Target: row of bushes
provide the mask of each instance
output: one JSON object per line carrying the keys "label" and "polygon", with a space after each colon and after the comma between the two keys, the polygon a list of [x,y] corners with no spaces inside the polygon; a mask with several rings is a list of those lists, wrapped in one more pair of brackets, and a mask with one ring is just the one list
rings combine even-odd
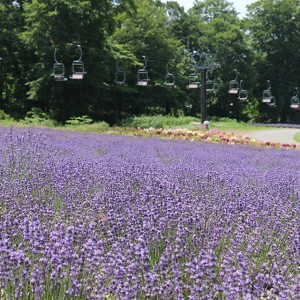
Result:
{"label": "row of bushes", "polygon": [[[167,129],[187,124],[193,121],[199,121],[199,119],[194,117],[178,116],[180,117],[168,115],[170,116],[155,115],[157,116],[137,116],[126,119],[118,124],[122,127],[145,128],[151,128],[149,127]],[[31,124],[35,124],[53,127],[61,125],[53,120],[44,112],[41,109],[35,108],[29,111],[24,119],[18,121],[18,123],[24,124],[26,125]],[[85,115],[81,116],[72,117],[64,123],[67,126],[80,126],[93,124],[94,122],[89,116]],[[0,110],[0,121],[14,122],[13,118],[7,114],[2,110]],[[99,122],[103,124],[103,127],[110,127],[106,122]]]}
{"label": "row of bushes", "polygon": [[[100,121],[96,122],[87,115],[72,117],[68,120],[63,125],[52,119],[44,112],[40,109],[34,108],[26,114],[24,119],[16,121],[2,110],[0,110],[0,120],[2,125],[8,125],[12,123],[24,126],[30,125],[52,127],[75,128],[79,131],[105,132],[111,127],[106,121]],[[196,129],[192,122],[200,122],[200,118],[181,115],[177,116],[171,115],[157,115],[151,116],[143,115],[141,116],[135,116],[122,120],[117,127],[125,128],[146,129],[151,128],[168,130],[169,129],[180,129],[184,128],[189,130]],[[228,118],[211,118],[211,128],[223,130],[238,130],[245,129],[246,123],[239,122]]]}

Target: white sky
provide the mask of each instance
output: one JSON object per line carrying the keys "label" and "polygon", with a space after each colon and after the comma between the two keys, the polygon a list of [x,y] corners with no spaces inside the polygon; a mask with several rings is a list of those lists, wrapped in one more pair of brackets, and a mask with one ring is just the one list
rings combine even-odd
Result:
{"label": "white sky", "polygon": [[[245,16],[246,12],[246,6],[250,4],[255,2],[257,0],[229,0],[229,2],[233,3],[233,5],[236,10],[239,14],[240,19],[241,18]],[[194,0],[177,0],[177,2],[187,10],[193,6]],[[163,2],[167,2],[167,0],[162,0]]]}

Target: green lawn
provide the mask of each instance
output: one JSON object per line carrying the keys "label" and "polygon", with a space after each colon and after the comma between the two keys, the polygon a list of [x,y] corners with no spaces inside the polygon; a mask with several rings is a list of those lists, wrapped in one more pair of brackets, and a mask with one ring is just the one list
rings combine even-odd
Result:
{"label": "green lawn", "polygon": [[[45,122],[32,122],[28,123],[6,120],[0,120],[0,126],[26,127],[30,126],[35,127],[50,127],[56,129],[72,130],[84,132],[100,132],[117,131],[123,127],[130,128],[150,128],[150,127],[166,129],[176,129],[199,130],[192,122],[200,122],[199,119],[191,117],[184,117],[182,116],[177,118],[173,116],[155,116],[151,117],[147,116],[133,118],[125,123],[120,125],[120,127],[111,127],[105,122],[97,122],[90,124],[81,123],[62,126],[55,125],[55,123],[48,120]],[[214,129],[222,131],[249,131],[268,130],[273,129],[273,127],[267,126],[256,126],[242,122],[238,122],[227,118],[221,119],[210,119],[210,130]],[[300,134],[296,138],[300,142]]]}
{"label": "green lawn", "polygon": [[294,135],[294,139],[295,141],[300,143],[300,132],[299,132]]}
{"label": "green lawn", "polygon": [[[214,129],[222,131],[251,131],[268,130],[272,129],[272,127],[262,126],[256,126],[252,125],[242,122],[238,122],[234,120],[227,119],[225,120],[211,120],[210,123],[210,129]],[[181,128],[185,128],[189,130],[194,130],[198,128],[190,122],[190,123],[180,125],[172,127],[177,129]]]}

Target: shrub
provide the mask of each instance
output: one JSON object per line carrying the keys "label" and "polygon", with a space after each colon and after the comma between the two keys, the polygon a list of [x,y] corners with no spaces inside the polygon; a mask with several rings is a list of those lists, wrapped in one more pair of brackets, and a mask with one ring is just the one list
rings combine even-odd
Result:
{"label": "shrub", "polygon": [[29,111],[27,112],[25,117],[24,120],[20,121],[21,124],[36,124],[48,126],[53,126],[54,124],[52,120],[50,119],[49,115],[42,111],[42,109],[34,107]]}
{"label": "shrub", "polygon": [[124,120],[121,125],[125,127],[144,128],[160,128],[167,129],[178,126],[187,124],[193,121],[198,121],[200,120],[194,117],[180,116],[178,117],[170,115],[165,116],[159,115],[155,115],[157,116],[141,116],[137,117],[137,116],[130,118]]}
{"label": "shrub", "polygon": [[0,120],[11,120],[11,116],[5,113],[4,110],[0,110]]}
{"label": "shrub", "polygon": [[[76,129],[76,131],[85,132],[92,132],[103,133],[108,131],[110,127],[109,128],[109,124],[103,121],[102,122],[98,122],[90,124],[75,125]],[[71,126],[70,126],[68,127],[73,127]]]}
{"label": "shrub", "polygon": [[93,123],[93,120],[86,115],[81,116],[76,117],[74,116],[70,118],[72,119],[67,120],[66,123],[68,125],[76,126],[78,125],[89,124]]}

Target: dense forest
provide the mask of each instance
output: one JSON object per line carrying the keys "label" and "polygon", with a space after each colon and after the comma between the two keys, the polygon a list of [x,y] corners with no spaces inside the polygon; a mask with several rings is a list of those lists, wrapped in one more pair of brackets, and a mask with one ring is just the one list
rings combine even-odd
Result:
{"label": "dense forest", "polygon": [[[279,122],[300,123],[299,101],[297,88],[300,84],[300,0],[260,0],[248,6],[247,17],[240,19],[230,0],[211,0],[195,1],[193,7],[187,11],[175,1],[162,2],[158,0],[1,0],[0,8],[0,110],[16,119],[24,118],[29,111],[42,112],[50,118],[62,123],[72,117],[87,115],[94,120],[116,124],[132,116],[162,114],[201,116],[201,78],[198,71],[202,65],[209,66],[206,78],[207,98],[207,112],[209,116],[226,117],[255,122]],[[232,84],[237,84],[237,93],[229,93]]]}

